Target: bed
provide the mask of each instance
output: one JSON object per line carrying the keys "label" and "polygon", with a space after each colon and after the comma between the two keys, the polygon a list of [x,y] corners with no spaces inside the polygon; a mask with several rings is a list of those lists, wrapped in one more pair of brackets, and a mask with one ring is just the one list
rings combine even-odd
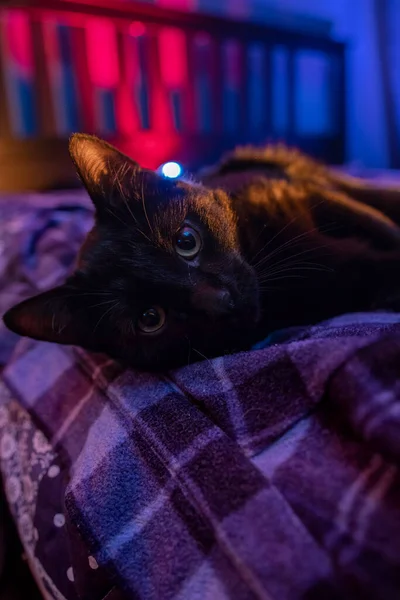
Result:
{"label": "bed", "polygon": [[[328,322],[277,332],[247,352],[209,360],[157,375],[125,369],[107,357],[75,349],[19,338],[0,325],[0,466],[7,499],[29,565],[42,597],[54,599],[107,599],[137,598],[207,600],[266,598],[292,599],[349,598],[398,599],[400,584],[400,441],[400,316],[392,312],[344,315]],[[33,70],[39,119],[31,133],[17,129],[24,124],[23,111],[11,117],[13,106],[2,107],[1,118],[9,139],[0,143],[1,160],[17,160],[1,179],[0,222],[0,313],[19,300],[60,282],[71,269],[79,246],[93,219],[91,204],[82,189],[74,189],[75,177],[67,158],[65,133],[71,124],[66,115],[53,115],[55,94],[38,39],[49,26],[48,42],[77,52],[85,48],[82,24],[86,18],[102,18],[92,30],[115,41],[118,70],[128,68],[123,58],[125,43],[143,37],[153,59],[148,96],[139,91],[127,112],[143,120],[143,96],[155,114],[176,115],[172,125],[165,119],[146,128],[128,120],[131,130],[122,131],[116,106],[126,106],[128,78],[102,80],[100,87],[88,75],[86,60],[68,63],[66,71],[85,83],[76,102],[77,129],[91,130],[90,119],[97,118],[100,132],[151,168],[173,158],[193,170],[235,142],[255,142],[280,135],[335,164],[344,161],[344,46],[328,39],[168,11],[133,3],[35,0],[7,4],[23,8],[12,27],[23,28],[35,48]],[[192,78],[177,96],[161,86],[155,31],[166,24],[174,29],[166,35],[167,45],[191,44],[199,32],[217,70],[222,40],[233,39],[245,46],[255,39],[263,45],[263,70],[277,47],[284,50],[288,90],[295,90],[299,51],[313,51],[333,58],[338,101],[330,105],[333,128],[318,136],[304,135],[303,120],[290,93],[285,133],[274,132],[272,105],[267,103],[266,122],[250,135],[245,122],[246,100],[234,70],[237,96],[225,92],[226,107],[240,100],[239,123],[215,136],[214,126],[221,127],[221,112],[211,118],[206,110],[200,119],[201,132],[179,131],[180,108],[197,106],[193,99],[204,87],[194,90]],[[13,86],[8,50],[2,42],[2,85]],[[225,93],[212,92],[217,107]],[[10,28],[2,6],[2,28]],[[267,68],[266,80],[271,98],[271,74]],[[176,27],[184,33],[176,43]]]}
{"label": "bed", "polygon": [[[151,598],[352,598],[397,599],[400,582],[399,476],[400,444],[400,315],[393,313],[350,314],[319,324],[275,333],[249,352],[208,360],[158,375],[126,370],[105,356],[90,354],[78,349],[19,339],[0,325],[1,362],[4,366],[0,381],[0,463],[6,494],[28,561],[44,598]],[[92,209],[81,190],[57,193],[7,196],[0,205],[0,228],[3,248],[0,260],[1,311],[19,299],[58,283],[71,267],[75,253],[92,220]]]}

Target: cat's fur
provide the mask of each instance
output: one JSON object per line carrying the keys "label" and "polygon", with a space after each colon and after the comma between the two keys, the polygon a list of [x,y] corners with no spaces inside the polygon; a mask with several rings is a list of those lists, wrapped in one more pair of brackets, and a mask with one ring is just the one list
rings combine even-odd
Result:
{"label": "cat's fur", "polygon": [[[151,171],[141,169],[138,164],[106,143],[94,137],[78,134],[72,137],[70,145],[71,156],[96,209],[95,225],[82,246],[75,272],[64,285],[22,302],[8,311],[4,318],[6,325],[19,334],[43,340],[79,346],[106,353],[134,366],[153,369],[185,364],[194,360],[244,348],[274,329],[317,321],[340,313],[382,307],[399,292],[400,244],[400,191],[377,192],[360,181],[339,176],[300,153],[283,147],[242,148],[225,157],[218,166],[200,175],[201,183],[168,180]],[[185,223],[201,236],[202,247],[195,259],[187,260],[176,253],[176,234]],[[160,305],[166,312],[165,326],[153,333],[144,333],[137,325],[143,310]],[[381,201],[386,215],[379,210]]]}

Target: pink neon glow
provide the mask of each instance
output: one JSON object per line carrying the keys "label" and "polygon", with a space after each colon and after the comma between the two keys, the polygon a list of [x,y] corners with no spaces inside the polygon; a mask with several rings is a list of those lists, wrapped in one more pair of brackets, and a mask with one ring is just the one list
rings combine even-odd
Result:
{"label": "pink neon glow", "polygon": [[167,87],[172,88],[178,88],[184,85],[187,80],[187,68],[186,51],[185,36],[183,32],[175,28],[163,28],[159,34],[159,43],[160,63],[162,80]]}
{"label": "pink neon glow", "polygon": [[135,86],[140,80],[140,72],[138,63],[137,46],[137,39],[127,36],[124,39],[124,70],[121,74],[121,80],[117,90],[116,99],[116,105],[118,129],[122,134],[128,136],[134,132],[139,128],[139,121],[137,112],[134,105],[134,98],[133,93]]}
{"label": "pink neon glow", "polygon": [[11,10],[6,13],[6,30],[10,55],[23,76],[32,78],[34,69],[31,33],[29,19],[27,13],[21,10]]}
{"label": "pink neon glow", "polygon": [[158,0],[157,5],[162,6],[178,10],[192,10],[196,8],[196,1],[194,0]]}
{"label": "pink neon glow", "polygon": [[134,37],[139,37],[143,36],[146,32],[146,28],[145,28],[144,24],[138,21],[135,21],[130,24],[129,29],[129,34]]}
{"label": "pink neon glow", "polygon": [[136,131],[124,144],[121,150],[139,162],[143,168],[156,169],[162,164],[168,161],[179,154],[182,139],[172,131],[166,135],[162,132],[158,131],[152,131],[148,132]]}
{"label": "pink neon glow", "polygon": [[119,72],[118,57],[116,33],[114,25],[109,21],[99,18],[91,18],[87,23],[86,33],[87,37],[88,64],[91,78],[94,85],[103,88],[113,88],[117,86],[119,79]]}

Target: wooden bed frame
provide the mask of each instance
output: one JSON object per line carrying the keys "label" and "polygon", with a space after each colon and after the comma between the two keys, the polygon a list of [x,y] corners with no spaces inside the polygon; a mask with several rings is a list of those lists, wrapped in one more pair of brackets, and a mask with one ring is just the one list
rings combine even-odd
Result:
{"label": "wooden bed frame", "polygon": [[[178,160],[190,169],[212,162],[224,151],[236,145],[282,139],[332,163],[342,164],[345,151],[345,45],[322,36],[277,29],[251,22],[239,22],[215,16],[179,12],[137,2],[109,0],[2,0],[0,12],[0,190],[15,191],[52,189],[77,184],[67,151],[68,134],[73,130],[95,133],[106,138],[147,167],[155,168],[167,160]],[[305,133],[298,128],[298,57],[306,51],[323,58],[329,66],[329,118],[332,125],[328,131]],[[284,129],[278,132],[274,110],[281,100],[274,95],[277,87],[275,66],[278,53],[281,57],[280,84],[285,90]],[[260,57],[251,85],[250,54],[255,47]],[[252,101],[262,87],[261,110],[257,122]],[[232,108],[235,118],[229,123],[227,106]],[[227,47],[235,66],[227,64]],[[22,92],[29,99],[28,106],[21,99]],[[69,100],[74,107],[66,114]]]}

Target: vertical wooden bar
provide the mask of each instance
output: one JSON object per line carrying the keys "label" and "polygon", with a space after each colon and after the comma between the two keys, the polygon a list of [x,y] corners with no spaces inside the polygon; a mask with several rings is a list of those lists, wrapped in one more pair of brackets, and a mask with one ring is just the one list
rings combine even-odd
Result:
{"label": "vertical wooden bar", "polygon": [[133,39],[129,36],[128,31],[117,29],[117,43],[119,70],[120,75],[116,93],[117,128],[119,133],[128,135],[140,128],[140,118],[134,96],[135,77],[137,77],[138,71],[138,65],[135,60]]}
{"label": "vertical wooden bar", "polygon": [[209,48],[209,57],[208,66],[210,70],[211,82],[211,99],[213,114],[213,132],[220,135],[223,131],[223,59],[222,42],[221,38],[214,37],[210,39]]}
{"label": "vertical wooden bar", "polygon": [[8,138],[12,137],[11,117],[8,104],[8,96],[6,86],[6,49],[4,40],[6,39],[5,30],[5,24],[3,18],[4,13],[0,10],[0,139]]}
{"label": "vertical wooden bar", "polygon": [[95,129],[94,92],[89,70],[87,54],[86,37],[86,33],[84,27],[71,27],[71,44],[72,48],[74,69],[76,77],[78,94],[80,119],[81,129],[89,133],[93,133]]}
{"label": "vertical wooden bar", "polygon": [[245,140],[248,133],[249,121],[249,92],[250,94],[249,85],[249,67],[248,63],[249,59],[248,50],[248,45],[244,42],[238,43],[237,55],[238,65],[238,87],[237,91],[239,102],[239,118],[238,127],[241,137]]}
{"label": "vertical wooden bar", "polygon": [[[337,91],[335,97],[335,103],[331,103],[337,105],[337,116],[336,125],[338,130],[337,134],[338,138],[337,163],[342,164],[346,160],[346,144],[347,122],[346,107],[347,109],[347,88],[346,83],[347,79],[346,64],[346,47],[343,45],[338,54],[338,73],[337,77],[338,81]],[[331,111],[335,110],[331,104]]]}
{"label": "vertical wooden bar", "polygon": [[34,62],[36,109],[39,122],[39,131],[41,136],[46,137],[54,136],[56,132],[56,124],[53,99],[50,80],[49,66],[45,50],[43,24],[40,20],[34,19],[31,22],[32,39]]}
{"label": "vertical wooden bar", "polygon": [[264,52],[264,70],[263,68],[265,91],[265,106],[264,108],[265,112],[264,116],[265,132],[268,136],[273,136],[273,93],[272,95],[273,87],[273,72],[272,49],[271,45],[266,44],[263,48]]}
{"label": "vertical wooden bar", "polygon": [[195,77],[194,79],[195,68],[194,45],[192,35],[185,31],[185,42],[187,62],[187,76],[185,84],[183,88],[182,95],[183,128],[185,132],[194,133],[198,130],[199,117],[198,119],[198,108],[196,104]]}
{"label": "vertical wooden bar", "polygon": [[289,46],[287,56],[287,100],[288,102],[287,107],[288,111],[287,134],[288,141],[291,143],[295,142],[296,138],[296,95],[297,91],[296,80],[296,72],[295,49]]}

